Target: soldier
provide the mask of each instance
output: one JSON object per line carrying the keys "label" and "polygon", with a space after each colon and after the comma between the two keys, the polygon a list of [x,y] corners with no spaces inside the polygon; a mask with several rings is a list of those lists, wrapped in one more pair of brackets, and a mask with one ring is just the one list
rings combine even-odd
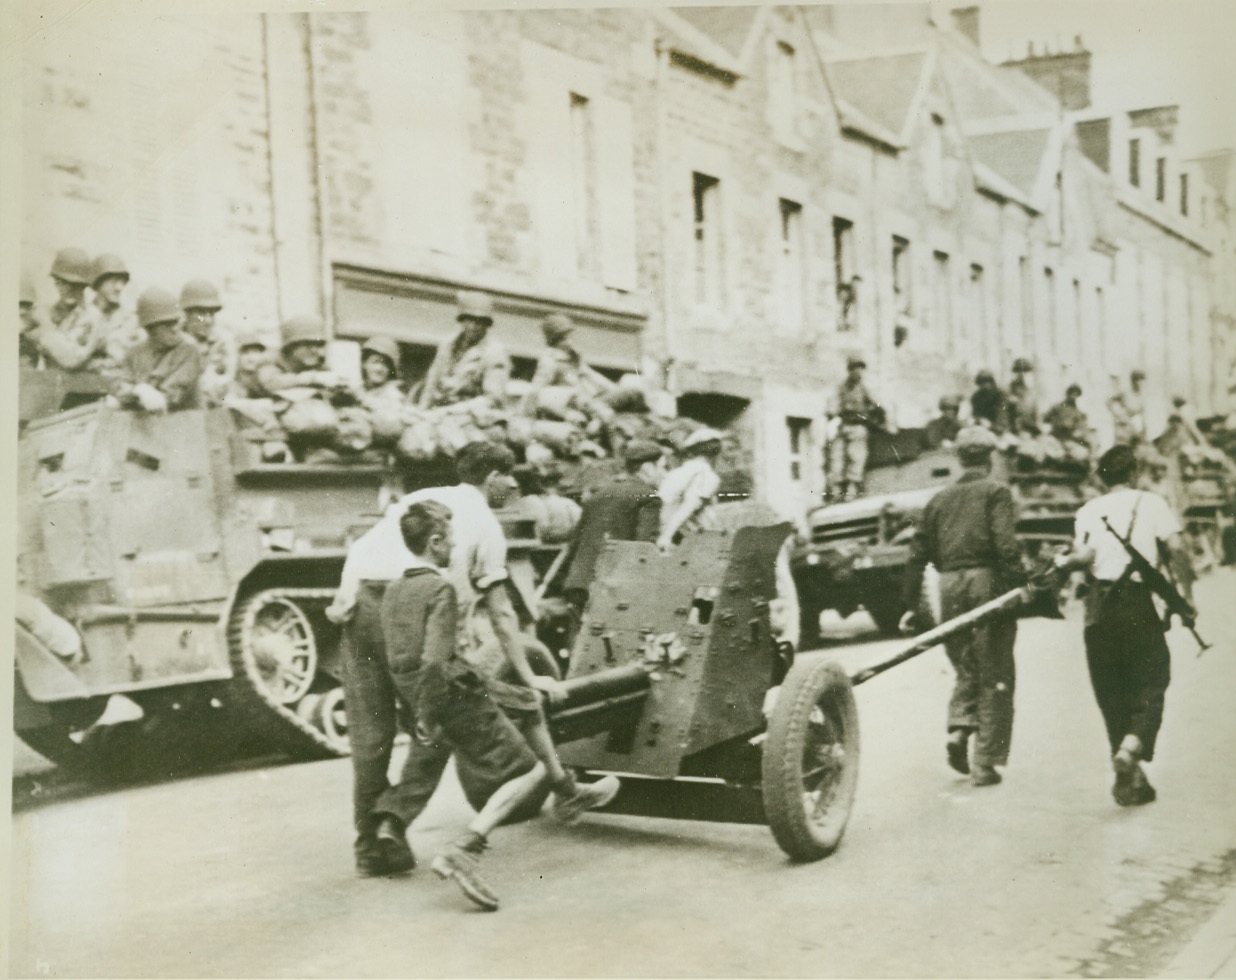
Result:
{"label": "soldier", "polygon": [[417,402],[420,407],[428,408],[450,404],[485,395],[500,403],[505,399],[510,373],[510,361],[504,346],[488,334],[494,320],[492,300],[487,294],[471,291],[461,291],[457,296],[458,312],[456,318],[462,328],[454,338],[440,345],[421,388]]}
{"label": "soldier", "polygon": [[68,371],[84,370],[106,341],[106,336],[87,314],[85,292],[90,277],[91,263],[86,253],[77,247],[60,250],[55,257],[50,273],[58,291],[58,300],[47,312],[33,338],[40,348],[48,366]]}
{"label": "soldier", "polygon": [[1144,398],[1141,392],[1141,387],[1146,375],[1138,368],[1130,373],[1130,385],[1128,390],[1123,390],[1115,378],[1114,391],[1107,404],[1113,419],[1113,443],[1137,446],[1146,440],[1146,428]]}
{"label": "soldier", "polygon": [[976,390],[971,395],[971,413],[975,424],[984,425],[998,434],[1005,431],[1009,412],[1005,395],[999,388],[992,373],[987,370],[980,370],[975,377]]}
{"label": "soldier", "polygon": [[929,421],[925,429],[925,437],[929,448],[945,447],[950,449],[962,428],[959,416],[961,397],[954,395],[945,395],[938,401],[940,415]]}
{"label": "soldier", "polygon": [[617,385],[587,365],[570,341],[575,326],[568,316],[562,313],[552,313],[543,320],[541,327],[547,346],[540,356],[525,402],[525,412],[535,415],[541,392],[548,388],[565,389],[572,397],[571,402],[591,414],[597,399],[616,390]]}
{"label": "soldier", "polygon": [[[940,574],[943,619],[952,619],[1026,582],[1016,538],[1013,499],[1009,487],[990,479],[992,453],[997,447],[996,437],[983,427],[971,426],[959,433],[955,449],[964,472],[955,484],[939,492],[927,503],[915,535],[903,583],[907,611],[901,625],[904,632],[913,629],[926,565],[932,563]],[[1017,620],[1011,614],[994,619],[946,642],[946,651],[957,675],[948,713],[947,759],[951,768],[969,775],[974,786],[992,786],[1002,781],[997,767],[1007,764],[1013,721],[1015,670],[1013,653]],[[971,734],[975,737],[973,754],[968,753]]]}
{"label": "soldier", "polygon": [[39,327],[39,322],[34,311],[37,295],[33,280],[26,272],[21,277],[19,295],[19,364],[24,367],[38,368],[42,362],[41,353],[34,337]]}
{"label": "soldier", "polygon": [[867,457],[868,429],[877,424],[881,409],[863,384],[863,373],[867,365],[861,357],[851,356],[847,362],[847,377],[837,392],[832,414],[839,422],[837,433],[829,448],[830,469],[826,499],[841,500],[862,495]]}
{"label": "soldier", "polygon": [[372,411],[387,409],[399,410],[406,397],[399,380],[398,371],[400,356],[398,343],[390,337],[376,336],[366,341],[362,347],[362,359],[361,366],[363,387],[360,397],[361,403]]}
{"label": "soldier", "polygon": [[661,483],[658,494],[662,502],[660,533],[656,542],[659,550],[667,551],[689,530],[703,526],[708,508],[713,504],[720,485],[720,479],[715,469],[715,463],[721,452],[724,433],[706,426],[695,430],[684,442],[682,448],[685,461],[667,474]]}
{"label": "soldier", "polygon": [[1014,376],[1008,391],[1008,428],[1014,435],[1038,432],[1038,405],[1034,387],[1026,376],[1033,372],[1033,365],[1027,358],[1019,357],[1014,362],[1012,368]]}
{"label": "soldier", "polygon": [[1140,765],[1152,760],[1163,711],[1165,692],[1170,680],[1170,654],[1149,586],[1133,576],[1127,551],[1103,522],[1104,518],[1152,563],[1158,562],[1160,545],[1165,549],[1178,587],[1190,602],[1193,576],[1179,520],[1166,501],[1156,494],[1132,488],[1137,462],[1131,446],[1115,445],[1099,459],[1098,473],[1109,492],[1086,503],[1076,514],[1073,550],[1054,559],[1061,569],[1087,568],[1091,582],[1085,600],[1084,640],[1092,686],[1107,732],[1115,777],[1112,794],[1120,806],[1138,806],[1154,801],[1157,795]]}
{"label": "soldier", "polygon": [[134,314],[120,305],[122,294],[131,277],[123,260],[114,254],[103,254],[96,257],[91,268],[91,286],[95,294],[94,301],[87,308],[87,315],[92,319],[95,329],[105,337],[104,343],[92,359],[93,364],[104,373],[114,373],[130,349],[144,342],[145,336]]}
{"label": "soldier", "polygon": [[320,318],[312,315],[301,315],[290,318],[281,325],[282,346],[280,359],[263,364],[258,373],[261,388],[269,395],[275,395],[293,388],[310,388],[331,389],[341,385],[341,378],[325,368],[325,351],[327,340],[325,324]]}
{"label": "soldier", "polygon": [[197,346],[178,332],[181,312],[173,295],[161,289],[151,287],[140,296],[137,303],[137,319],[148,335],[145,342],[129,351],[121,365],[120,376],[113,388],[113,394],[123,406],[154,412],[173,411],[198,407],[198,383],[202,370],[202,359]]}
{"label": "soldier", "polygon": [[235,341],[230,332],[216,323],[216,318],[223,305],[217,290],[212,284],[202,279],[195,279],[186,283],[182,289],[180,301],[184,314],[184,328],[186,333],[198,346],[203,356],[205,366],[200,384],[202,399],[209,405],[218,405],[227,393],[237,368],[237,353]]}
{"label": "soldier", "polygon": [[1068,457],[1076,462],[1084,462],[1089,459],[1089,449],[1090,437],[1087,417],[1076,402],[1083,392],[1080,386],[1075,383],[1068,385],[1065,399],[1048,410],[1043,419],[1051,435],[1061,443]]}

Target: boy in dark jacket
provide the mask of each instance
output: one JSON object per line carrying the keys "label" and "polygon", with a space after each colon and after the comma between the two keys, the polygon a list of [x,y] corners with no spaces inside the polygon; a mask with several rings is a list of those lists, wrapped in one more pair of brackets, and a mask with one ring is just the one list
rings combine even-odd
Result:
{"label": "boy in dark jacket", "polygon": [[484,910],[497,910],[498,898],[478,875],[477,863],[489,833],[526,800],[539,792],[547,773],[517,729],[491,697],[485,678],[456,651],[457,602],[454,588],[438,570],[448,565],[452,546],[450,510],[438,502],[428,501],[412,504],[400,520],[401,535],[415,559],[402,576],[387,587],[380,613],[394,695],[414,719],[413,735],[399,783],[381,796],[374,808],[376,848],[373,858],[374,874],[408,870],[416,864],[405,837],[406,827],[423,811],[440,780],[451,750],[476,768],[489,769],[502,784],[462,834],[430,864],[439,877],[454,879],[468,898]]}

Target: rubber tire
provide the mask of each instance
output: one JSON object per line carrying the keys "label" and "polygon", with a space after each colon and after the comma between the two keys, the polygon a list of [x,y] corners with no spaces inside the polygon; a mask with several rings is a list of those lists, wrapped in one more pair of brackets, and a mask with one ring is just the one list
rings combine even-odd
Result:
{"label": "rubber tire", "polygon": [[[499,787],[473,771],[456,756],[455,760],[457,776],[469,805],[478,812]],[[524,653],[534,674],[561,679],[561,672],[556,660],[546,646],[527,634],[521,634],[524,645]],[[543,789],[530,797],[510,814],[503,823],[512,824],[526,821],[540,814],[550,793],[549,785],[545,785]],[[510,684],[518,679],[508,663],[504,663],[496,678]]]}
{"label": "rubber tire", "polygon": [[[769,725],[762,763],[762,789],[766,817],[777,843],[793,861],[812,861],[824,858],[837,849],[848,821],[856,790],[859,755],[858,714],[850,679],[837,663],[817,657],[800,657],[794,664],[781,687],[780,694]],[[808,814],[804,793],[804,754],[812,725],[811,716],[819,705],[834,726],[840,727],[840,768],[824,811],[815,820]]]}

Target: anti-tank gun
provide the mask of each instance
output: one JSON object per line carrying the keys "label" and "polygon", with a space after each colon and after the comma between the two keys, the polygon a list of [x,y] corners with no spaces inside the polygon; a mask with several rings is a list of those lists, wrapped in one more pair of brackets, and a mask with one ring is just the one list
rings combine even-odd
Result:
{"label": "anti-tank gun", "polygon": [[1018,614],[1057,616],[1054,579],[1040,579],[923,635],[894,657],[850,676],[823,652],[787,656],[772,640],[768,607],[775,594],[774,559],[791,528],[780,525],[693,533],[668,556],[647,543],[610,541],[602,555],[583,626],[572,652],[566,682],[567,700],[553,710],[550,720],[562,760],[588,778],[608,772],[621,774],[622,788],[606,812],[768,825],[781,848],[794,860],[817,860],[837,849],[848,821],[858,780],[859,726],[853,687],[992,617]]}

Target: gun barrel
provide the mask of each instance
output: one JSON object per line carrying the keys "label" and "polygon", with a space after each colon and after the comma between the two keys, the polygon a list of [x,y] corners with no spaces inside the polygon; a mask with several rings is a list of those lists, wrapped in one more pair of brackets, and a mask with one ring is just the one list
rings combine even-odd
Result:
{"label": "gun barrel", "polygon": [[899,664],[919,655],[960,633],[971,629],[987,620],[1018,608],[1030,601],[1031,592],[1023,587],[1009,591],[963,614],[919,635],[910,645],[894,656],[880,663],[864,669],[851,676],[851,683],[856,686]]}

